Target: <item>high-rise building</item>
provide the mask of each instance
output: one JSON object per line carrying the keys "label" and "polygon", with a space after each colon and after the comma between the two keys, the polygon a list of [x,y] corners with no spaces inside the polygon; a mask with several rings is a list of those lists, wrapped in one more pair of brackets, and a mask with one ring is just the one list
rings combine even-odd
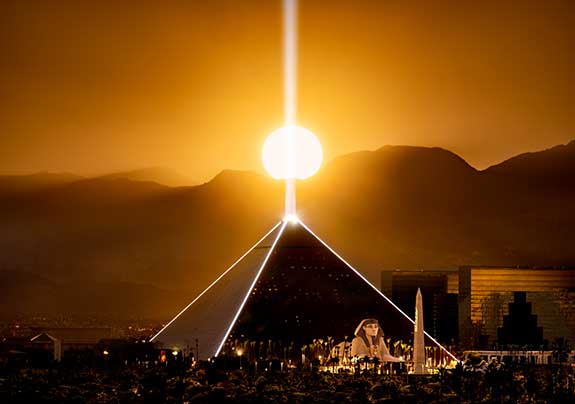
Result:
{"label": "high-rise building", "polygon": [[[448,344],[453,340],[457,340],[461,348],[478,349],[490,349],[508,346],[538,345],[549,344],[561,337],[575,344],[575,268],[545,268],[490,266],[464,266],[457,269],[386,269],[381,272],[381,291],[386,294],[406,313],[413,314],[416,291],[419,286],[422,290],[424,305],[425,329],[440,342]],[[521,315],[533,323],[522,333],[514,332],[520,328],[513,327],[513,332],[510,327]],[[533,333],[527,345],[525,338],[526,333]],[[542,330],[542,338],[538,338],[537,330]],[[519,299],[514,303],[514,296]]]}
{"label": "high-rise building", "polygon": [[458,273],[456,269],[386,269],[381,272],[381,288],[382,292],[389,295],[394,303],[404,312],[413,315],[415,308],[415,297],[419,287],[423,297],[423,309],[425,322],[424,329],[440,342],[449,344],[457,340],[458,335],[457,280]]}
{"label": "high-rise building", "polygon": [[498,344],[504,347],[508,347],[512,345],[529,346],[534,347],[543,344],[543,331],[542,327],[538,326],[538,316],[532,313],[532,304],[526,300],[526,292],[514,292],[514,301],[509,304],[508,314],[503,317],[503,325],[497,329]]}
{"label": "high-rise building", "polygon": [[[503,345],[525,345],[524,336],[508,331],[510,325],[505,326],[504,322],[516,321],[512,318],[523,316],[531,322],[536,321],[529,329],[533,331],[541,327],[543,343],[550,343],[559,337],[575,342],[575,268],[547,268],[466,266],[459,269],[459,314],[460,340],[464,346],[472,348],[494,348]],[[540,339],[535,336],[528,341],[536,345]]]}

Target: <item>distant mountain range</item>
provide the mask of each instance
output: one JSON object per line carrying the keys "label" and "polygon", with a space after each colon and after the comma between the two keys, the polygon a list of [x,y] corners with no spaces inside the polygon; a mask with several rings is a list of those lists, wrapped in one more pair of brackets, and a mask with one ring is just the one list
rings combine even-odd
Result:
{"label": "distant mountain range", "polygon": [[146,168],[129,171],[113,173],[101,176],[99,178],[110,179],[127,179],[135,181],[148,181],[174,187],[181,186],[187,186],[191,185],[191,180],[176,171],[163,167],[148,167]]}
{"label": "distant mountain range", "polygon": [[[250,172],[223,171],[208,183],[196,186],[179,187],[169,186],[184,180],[165,170],[155,168],[92,178],[48,173],[23,176],[0,176],[0,316],[34,312],[81,314],[99,312],[128,317],[169,318],[230,265],[270,227],[281,219],[283,207],[283,184]],[[336,158],[311,179],[298,183],[298,212],[302,219],[377,285],[381,268],[423,268],[451,267],[468,264],[562,266],[575,266],[575,141],[543,151],[523,154],[479,172],[454,153],[438,148],[387,146],[375,151],[354,153]]]}

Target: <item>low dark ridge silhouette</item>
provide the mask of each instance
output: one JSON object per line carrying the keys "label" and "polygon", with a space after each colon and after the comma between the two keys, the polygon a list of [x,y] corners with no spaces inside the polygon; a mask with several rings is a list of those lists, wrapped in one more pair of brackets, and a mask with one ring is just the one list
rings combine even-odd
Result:
{"label": "low dark ridge silhouette", "polygon": [[[6,281],[0,282],[0,315],[22,306],[22,311],[33,311],[34,305],[21,303],[31,295],[54,310],[85,310],[75,301],[79,296],[61,292],[61,284],[103,302],[114,301],[116,310],[128,314],[137,306],[168,318],[211,282],[282,217],[283,209],[283,183],[254,173],[225,170],[209,182],[198,186],[172,187],[155,182],[112,176],[90,179],[68,175],[49,175],[0,177],[0,268]],[[483,171],[476,170],[455,154],[440,148],[385,146],[375,151],[354,153],[334,159],[315,176],[298,184],[298,211],[301,218],[319,235],[359,269],[375,284],[379,284],[379,271],[385,267],[452,267],[462,265],[575,265],[575,170],[575,141],[567,145],[515,157]],[[153,286],[154,305],[144,304],[146,293],[121,293],[122,288],[142,291],[142,285]],[[121,286],[101,287],[102,282]]]}

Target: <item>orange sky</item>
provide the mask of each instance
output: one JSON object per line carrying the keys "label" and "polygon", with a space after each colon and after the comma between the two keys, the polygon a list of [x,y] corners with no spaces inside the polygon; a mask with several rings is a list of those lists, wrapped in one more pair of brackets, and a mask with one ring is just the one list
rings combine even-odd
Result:
{"label": "orange sky", "polygon": [[[160,165],[173,168],[195,181],[205,181],[224,168],[261,170],[260,150],[266,135],[282,123],[281,1],[141,1],[137,2],[8,0],[0,4],[0,173],[25,173],[44,170],[92,174]],[[322,141],[327,160],[339,154],[391,144],[442,146],[459,154],[479,169],[521,152],[541,149],[575,139],[575,2],[568,0],[500,2],[496,1],[386,1],[300,0],[298,122],[314,131]]]}

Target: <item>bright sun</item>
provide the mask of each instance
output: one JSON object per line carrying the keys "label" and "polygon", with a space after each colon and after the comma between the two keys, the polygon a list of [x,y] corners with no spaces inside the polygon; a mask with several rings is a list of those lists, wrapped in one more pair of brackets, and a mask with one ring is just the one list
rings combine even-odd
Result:
{"label": "bright sun", "polygon": [[262,152],[262,158],[265,169],[274,179],[305,179],[315,174],[319,169],[322,163],[323,155],[321,144],[315,135],[310,131],[302,127],[294,125],[287,125],[276,130],[269,135],[264,144]]}

